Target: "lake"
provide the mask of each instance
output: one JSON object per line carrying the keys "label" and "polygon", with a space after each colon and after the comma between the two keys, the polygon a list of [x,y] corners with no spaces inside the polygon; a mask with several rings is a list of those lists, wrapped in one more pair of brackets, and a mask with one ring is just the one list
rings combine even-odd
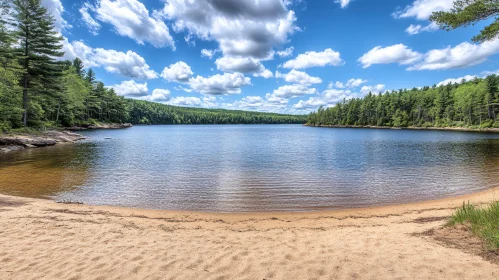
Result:
{"label": "lake", "polygon": [[455,132],[372,129],[324,128],[305,127],[298,125],[214,125],[210,126],[137,126],[129,129],[82,131],[90,139],[77,143],[15,152],[0,156],[0,193],[20,196],[79,201],[86,204],[124,206],[157,209],[224,212],[307,211],[350,208],[396,204],[441,198],[474,192],[499,185],[499,134]]}

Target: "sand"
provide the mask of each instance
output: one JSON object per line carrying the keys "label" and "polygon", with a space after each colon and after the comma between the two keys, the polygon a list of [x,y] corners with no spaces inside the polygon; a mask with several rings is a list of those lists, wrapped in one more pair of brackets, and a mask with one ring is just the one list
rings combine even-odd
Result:
{"label": "sand", "polygon": [[255,279],[499,279],[499,265],[490,262],[475,254],[447,246],[431,237],[419,233],[442,226],[454,208],[466,201],[487,202],[499,195],[499,188],[477,194],[435,201],[396,206],[354,210],[306,213],[221,214],[160,211],[79,205],[58,204],[51,201],[0,196],[0,279]]}

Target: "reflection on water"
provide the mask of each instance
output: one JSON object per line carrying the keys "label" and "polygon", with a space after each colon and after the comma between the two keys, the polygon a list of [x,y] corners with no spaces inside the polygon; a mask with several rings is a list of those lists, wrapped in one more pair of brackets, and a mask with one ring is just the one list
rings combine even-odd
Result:
{"label": "reflection on water", "polygon": [[60,145],[38,149],[31,149],[20,152],[15,152],[0,156],[0,192],[5,194],[29,197],[53,197],[60,193],[70,191],[80,186],[84,185],[89,175],[88,170],[94,157],[95,150],[92,144],[87,143],[79,145]]}
{"label": "reflection on water", "polygon": [[242,125],[238,126],[141,126],[124,130],[84,132],[90,136],[89,141],[76,144],[29,150],[0,157],[0,192],[24,196],[79,200],[87,203],[165,209],[237,212],[248,211],[301,211],[382,205],[432,199],[473,192],[499,184],[499,134],[427,131],[310,128],[293,125]]}

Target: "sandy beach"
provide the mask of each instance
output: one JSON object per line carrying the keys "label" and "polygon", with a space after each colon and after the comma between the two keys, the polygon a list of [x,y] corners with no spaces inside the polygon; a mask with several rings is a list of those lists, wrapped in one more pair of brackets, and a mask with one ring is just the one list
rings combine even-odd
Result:
{"label": "sandy beach", "polygon": [[499,188],[480,193],[435,201],[387,207],[311,213],[220,214],[159,211],[56,203],[52,201],[5,196],[0,195],[0,279],[297,279],[499,279],[499,265],[479,255],[423,233],[442,227],[454,208],[466,201],[486,203],[499,196]]}

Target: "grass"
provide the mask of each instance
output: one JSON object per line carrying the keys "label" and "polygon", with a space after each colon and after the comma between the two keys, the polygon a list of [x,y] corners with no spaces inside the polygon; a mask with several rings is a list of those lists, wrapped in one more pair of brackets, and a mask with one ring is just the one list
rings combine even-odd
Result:
{"label": "grass", "polygon": [[458,224],[465,224],[470,226],[473,233],[484,239],[490,247],[490,249],[496,250],[499,249],[499,201],[495,201],[485,207],[479,207],[472,204],[463,202],[463,206],[457,209],[450,219],[449,224],[451,226]]}

